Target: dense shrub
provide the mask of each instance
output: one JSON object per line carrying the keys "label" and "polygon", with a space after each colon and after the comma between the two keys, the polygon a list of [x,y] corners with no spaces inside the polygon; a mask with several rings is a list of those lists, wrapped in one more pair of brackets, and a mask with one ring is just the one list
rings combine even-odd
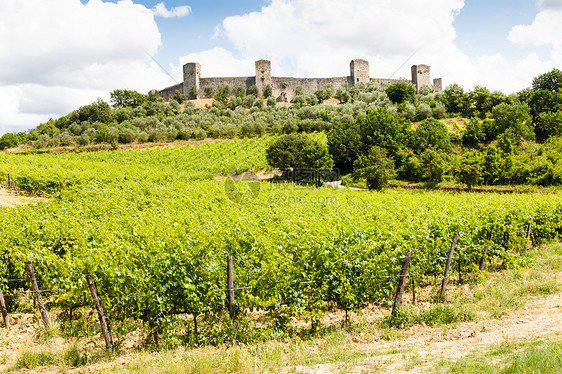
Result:
{"label": "dense shrub", "polygon": [[395,83],[388,86],[385,91],[388,97],[393,103],[398,104],[408,102],[413,103],[415,100],[415,89],[413,85],[406,83],[398,82],[400,83]]}
{"label": "dense shrub", "polygon": [[266,151],[266,159],[269,165],[276,168],[302,168],[331,169],[333,166],[333,160],[329,153],[326,145],[318,141],[314,141],[304,134],[287,134],[279,137],[273,141]]}

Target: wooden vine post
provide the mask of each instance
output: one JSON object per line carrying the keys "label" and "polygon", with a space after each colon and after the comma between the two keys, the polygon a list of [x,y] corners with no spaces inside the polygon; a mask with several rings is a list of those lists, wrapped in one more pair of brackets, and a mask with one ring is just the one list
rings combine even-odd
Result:
{"label": "wooden vine post", "polygon": [[392,316],[395,316],[399,309],[402,301],[402,297],[405,283],[405,279],[407,275],[410,262],[411,255],[408,251],[402,265],[402,269],[400,275],[394,301],[392,312]]}
{"label": "wooden vine post", "polygon": [[492,231],[490,230],[487,235],[487,238],[486,236],[487,243],[484,248],[482,256],[480,260],[479,267],[479,271],[482,271],[484,267],[485,262],[489,246],[488,242],[489,243],[491,239]]}
{"label": "wooden vine post", "polygon": [[454,233],[453,237],[450,250],[448,256],[445,269],[441,287],[440,292],[440,298],[444,298],[446,290],[447,283],[450,269],[452,260],[454,253],[458,236],[458,233]]}
{"label": "wooden vine post", "polygon": [[233,267],[233,256],[228,254],[227,259],[227,291],[228,307],[229,315],[232,321],[234,326],[236,321],[235,298],[234,290]]}
{"label": "wooden vine post", "polygon": [[46,309],[38,286],[36,280],[34,273],[33,266],[27,263],[26,268],[30,281],[32,288],[33,293],[36,301],[37,307],[41,315],[44,324],[46,329],[50,329],[50,322],[48,314]]}
{"label": "wooden vine post", "polygon": [[526,250],[530,250],[530,249],[532,245],[531,235],[532,231],[533,218],[530,218],[527,229],[526,236]]}
{"label": "wooden vine post", "polygon": [[4,323],[5,327],[9,327],[9,322],[6,305],[3,293],[1,287],[0,290],[0,307]]}
{"label": "wooden vine post", "polygon": [[104,315],[96,285],[92,280],[93,276],[89,273],[86,277],[89,287],[98,315],[101,328],[102,334],[106,343],[106,348],[113,348],[113,342],[111,332],[109,328],[109,324],[106,320]]}

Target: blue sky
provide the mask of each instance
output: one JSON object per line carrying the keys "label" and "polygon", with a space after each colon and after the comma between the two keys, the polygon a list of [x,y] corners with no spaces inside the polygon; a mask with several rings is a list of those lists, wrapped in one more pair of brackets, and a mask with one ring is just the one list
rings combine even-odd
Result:
{"label": "blue sky", "polygon": [[408,77],[411,64],[429,64],[433,78],[441,76],[445,85],[457,82],[469,90],[476,84],[511,94],[529,86],[534,76],[562,66],[562,0],[509,1],[455,0],[246,0],[235,1],[167,0],[0,0],[0,49],[0,132],[24,131],[100,98],[108,100],[110,91],[119,88],[129,88],[145,92],[152,88],[163,88],[181,80],[181,67],[184,62],[195,61],[202,63],[202,76],[253,75],[253,61],[263,58],[272,60],[273,74],[279,76],[342,76],[348,74],[350,59],[363,58],[369,61],[371,78]]}

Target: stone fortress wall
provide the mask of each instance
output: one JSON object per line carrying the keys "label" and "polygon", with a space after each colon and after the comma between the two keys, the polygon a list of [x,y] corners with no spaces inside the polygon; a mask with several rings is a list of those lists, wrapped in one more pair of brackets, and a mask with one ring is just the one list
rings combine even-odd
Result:
{"label": "stone fortress wall", "polygon": [[197,63],[188,63],[183,66],[183,82],[159,91],[160,96],[168,100],[178,91],[193,99],[197,98],[189,95],[191,88],[195,87],[199,93],[198,98],[204,97],[204,87],[214,87],[215,93],[219,85],[227,84],[231,86],[242,85],[248,90],[251,86],[256,85],[261,97],[269,84],[272,88],[272,94],[279,101],[291,101],[295,95],[295,87],[302,86],[305,95],[309,95],[331,83],[334,89],[346,85],[350,87],[359,84],[377,83],[382,86],[399,82],[411,84],[415,87],[417,92],[424,86],[437,90],[442,90],[442,82],[441,78],[431,80],[430,65],[413,65],[411,68],[412,80],[397,79],[369,78],[369,62],[361,59],[355,59],[350,62],[350,75],[342,77],[318,78],[273,77],[271,73],[271,62],[267,60],[259,60],[255,62],[255,77],[223,77],[201,78],[201,65]]}

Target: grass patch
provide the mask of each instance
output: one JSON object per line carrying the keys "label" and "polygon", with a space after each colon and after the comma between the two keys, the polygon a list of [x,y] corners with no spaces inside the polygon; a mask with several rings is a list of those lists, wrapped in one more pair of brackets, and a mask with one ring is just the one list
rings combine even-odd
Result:
{"label": "grass patch", "polygon": [[506,342],[494,347],[486,352],[474,352],[456,361],[442,360],[435,368],[435,372],[440,373],[452,374],[461,373],[470,373],[483,374],[490,373],[513,374],[553,374],[562,372],[562,342],[555,342],[545,343],[541,341],[535,341],[526,343],[516,343]]}
{"label": "grass patch", "polygon": [[437,304],[428,310],[417,312],[400,309],[396,314],[385,317],[381,323],[382,327],[398,327],[400,328],[409,327],[416,324],[425,324],[431,326],[443,325],[474,320],[475,314],[461,307],[457,307],[443,304]]}
{"label": "grass patch", "polygon": [[511,358],[511,363],[501,372],[507,374],[513,374],[517,373],[521,374],[532,373],[562,373],[562,342],[557,342],[555,343],[550,343],[543,347],[531,347]]}
{"label": "grass patch", "polygon": [[20,357],[16,363],[16,369],[32,369],[38,367],[44,366],[51,365],[56,363],[57,359],[56,355],[53,353],[48,351],[31,349],[27,349],[22,352]]}

